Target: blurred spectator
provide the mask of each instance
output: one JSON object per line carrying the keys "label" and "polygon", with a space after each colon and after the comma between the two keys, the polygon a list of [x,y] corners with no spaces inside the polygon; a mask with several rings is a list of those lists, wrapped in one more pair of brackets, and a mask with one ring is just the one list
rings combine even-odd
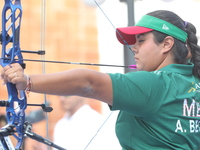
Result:
{"label": "blurred spectator", "polygon": [[[84,150],[90,141],[97,132],[98,128],[99,129],[103,122],[103,118],[99,113],[94,110],[87,104],[87,100],[81,97],[73,96],[69,96],[71,97],[59,97],[61,104],[63,110],[64,110],[65,114],[62,119],[59,120],[56,125],[54,131],[54,143],[68,150]],[[98,145],[91,149],[99,150],[102,149],[102,145],[104,144],[100,140]]]}

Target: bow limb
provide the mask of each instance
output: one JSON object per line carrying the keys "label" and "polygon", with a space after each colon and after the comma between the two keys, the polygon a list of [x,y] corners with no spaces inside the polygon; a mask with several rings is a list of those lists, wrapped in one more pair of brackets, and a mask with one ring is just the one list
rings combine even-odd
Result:
{"label": "bow limb", "polygon": [[[24,66],[23,59],[21,52],[20,45],[20,30],[22,14],[22,9],[20,0],[5,0],[5,3],[2,12],[2,33],[1,37],[2,51],[2,55],[0,61],[1,66],[3,67],[7,65],[11,65],[13,63],[18,63]],[[6,109],[6,115],[8,124],[0,130],[2,132],[0,133],[1,139],[1,147],[6,150],[9,149],[14,149],[12,143],[8,142],[7,143],[8,135],[12,135],[16,140],[17,145],[16,143],[15,149],[20,149],[21,146],[23,142],[24,136],[24,128],[25,114],[25,110],[27,106],[27,102],[26,95],[24,91],[18,91],[15,86],[15,85],[11,83],[7,83],[8,99],[5,103]]]}

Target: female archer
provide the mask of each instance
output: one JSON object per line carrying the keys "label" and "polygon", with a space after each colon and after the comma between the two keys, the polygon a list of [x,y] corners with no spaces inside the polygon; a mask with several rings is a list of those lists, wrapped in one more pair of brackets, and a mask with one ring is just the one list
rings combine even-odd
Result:
{"label": "female archer", "polygon": [[[157,149],[161,150],[176,149],[196,150],[200,148],[199,140],[200,134],[200,110],[199,106],[200,98],[200,48],[197,44],[196,29],[191,23],[183,21],[179,16],[172,12],[163,10],[159,10],[145,14],[135,26],[122,28],[117,29],[121,36],[117,35],[118,41],[125,45],[124,40],[129,45],[133,45],[131,49],[135,54],[135,60],[138,71],[124,74],[117,73],[113,74],[103,73],[87,69],[75,69],[51,74],[33,75],[26,76],[19,64],[12,64],[3,68],[1,74],[3,81],[15,84],[18,90],[24,90],[33,92],[67,96],[70,95],[75,95],[99,100],[108,104],[111,110],[120,110],[116,123],[116,133],[123,150],[144,150]],[[120,38],[122,35],[123,39]]]}

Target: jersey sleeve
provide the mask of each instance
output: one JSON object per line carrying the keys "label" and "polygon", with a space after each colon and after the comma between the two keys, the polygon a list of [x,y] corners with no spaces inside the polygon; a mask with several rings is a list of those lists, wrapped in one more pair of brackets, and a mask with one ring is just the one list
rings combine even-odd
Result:
{"label": "jersey sleeve", "polygon": [[112,82],[113,92],[113,104],[111,108],[113,110],[120,110],[128,112],[136,116],[141,117],[146,117],[151,115],[157,111],[160,107],[164,100],[167,95],[168,91],[170,87],[169,83],[169,78],[164,74],[158,74],[150,72],[143,71],[139,71],[137,72],[133,72],[125,74],[109,74],[111,78]]}

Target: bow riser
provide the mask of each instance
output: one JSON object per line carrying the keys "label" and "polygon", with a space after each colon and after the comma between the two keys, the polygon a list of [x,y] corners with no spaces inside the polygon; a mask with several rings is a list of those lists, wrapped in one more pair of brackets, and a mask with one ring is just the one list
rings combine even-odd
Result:
{"label": "bow riser", "polygon": [[24,134],[23,129],[24,131],[25,113],[24,109],[25,110],[27,106],[26,94],[24,93],[26,92],[20,91],[20,98],[19,95],[18,90],[16,90],[15,84],[7,83],[7,88],[9,96],[8,103],[9,101],[9,106],[7,106],[6,110],[6,114],[7,120],[9,125],[15,125],[16,130],[17,134],[18,135],[14,134],[13,135],[18,142],[16,148],[20,149],[19,148],[21,147],[23,140]]}
{"label": "bow riser", "polygon": [[[8,59],[1,59],[1,64],[3,67],[12,63],[18,63],[22,64],[23,63],[22,59],[23,59],[21,52],[19,39],[20,33],[20,28],[22,15],[22,11],[21,4],[20,0],[16,0],[15,2],[12,2],[12,0],[5,0],[5,4],[2,13],[2,58],[10,58]],[[17,61],[13,59],[18,59]]]}
{"label": "bow riser", "polygon": [[[21,53],[20,44],[20,29],[22,14],[22,9],[20,0],[5,0],[5,4],[2,13],[2,46],[2,56],[0,62],[2,67],[15,63],[23,64],[23,58]],[[25,111],[27,104],[26,95],[24,91],[22,91],[18,92],[15,85],[11,83],[6,83],[8,94],[8,98],[6,108],[6,115],[8,123],[4,128],[5,130],[7,126],[11,126],[11,130],[7,131],[8,135],[10,135],[14,136],[17,142],[15,149],[20,149],[21,146],[23,142],[24,134]],[[2,138],[1,136],[1,142],[0,147],[2,147],[3,146],[5,150],[10,150],[13,144],[9,141],[7,136],[3,136]]]}

